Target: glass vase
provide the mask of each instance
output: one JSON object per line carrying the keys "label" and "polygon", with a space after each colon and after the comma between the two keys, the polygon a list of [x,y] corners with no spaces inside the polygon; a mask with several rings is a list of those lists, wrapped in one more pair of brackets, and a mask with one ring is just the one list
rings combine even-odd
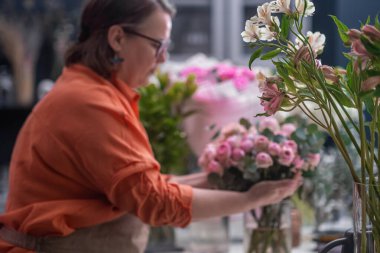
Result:
{"label": "glass vase", "polygon": [[291,219],[291,212],[292,206],[290,201],[286,200],[276,204],[270,205],[257,209],[252,210],[244,214],[244,225],[245,227],[244,244],[245,253],[287,253],[291,252],[292,242]]}
{"label": "glass vase", "polygon": [[[368,179],[366,183],[354,183],[353,198],[353,210],[354,232],[354,237],[355,253],[380,253],[380,217],[379,213],[380,207],[380,186],[375,184],[369,183]],[[366,233],[361,232],[365,229]]]}

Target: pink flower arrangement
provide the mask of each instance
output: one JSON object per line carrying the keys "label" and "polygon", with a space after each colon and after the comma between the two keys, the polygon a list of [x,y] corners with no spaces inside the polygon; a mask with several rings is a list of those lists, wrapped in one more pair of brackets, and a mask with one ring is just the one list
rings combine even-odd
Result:
{"label": "pink flower arrangement", "polygon": [[214,141],[208,144],[199,158],[198,162],[201,168],[210,173],[210,181],[215,187],[232,190],[242,191],[246,190],[252,185],[262,180],[277,180],[291,177],[298,171],[306,172],[313,171],[318,165],[320,158],[319,151],[324,141],[322,133],[317,128],[303,125],[298,127],[295,123],[286,122],[281,124],[273,117],[263,118],[256,126],[250,124],[247,120],[243,120],[244,124],[239,124],[233,123],[222,128],[220,136]]}
{"label": "pink flower arrangement", "polygon": [[226,81],[232,81],[234,86],[237,91],[244,91],[248,87],[249,83],[255,80],[255,74],[247,67],[240,67],[223,63],[221,63],[211,67],[203,67],[191,66],[184,69],[180,72],[180,76],[185,78],[190,75],[194,75],[199,86],[215,85],[220,84]]}

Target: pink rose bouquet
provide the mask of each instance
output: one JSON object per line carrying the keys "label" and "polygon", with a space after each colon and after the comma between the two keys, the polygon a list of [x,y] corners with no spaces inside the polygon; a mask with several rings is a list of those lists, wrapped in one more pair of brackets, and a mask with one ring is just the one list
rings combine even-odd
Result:
{"label": "pink rose bouquet", "polygon": [[[263,180],[278,180],[292,177],[297,171],[308,172],[313,171],[318,164],[320,159],[320,149],[324,141],[324,136],[314,124],[307,126],[297,127],[296,123],[288,123],[295,118],[288,118],[285,122],[281,124],[273,117],[268,117],[263,119],[254,126],[246,120],[242,120],[240,125],[236,123],[225,126],[221,129],[220,134],[215,141],[207,144],[203,152],[199,158],[199,165],[206,171],[210,173],[209,177],[211,184],[218,188],[231,190],[242,191],[246,190],[251,186],[256,183]],[[232,183],[230,176],[235,177]]]}
{"label": "pink rose bouquet", "polygon": [[[261,119],[255,126],[243,118],[239,124],[234,123],[221,128],[220,134],[214,141],[208,144],[199,158],[199,166],[209,173],[209,183],[216,188],[237,191],[246,191],[253,185],[264,180],[279,180],[293,177],[294,173],[301,171],[306,177],[316,169],[320,159],[320,150],[325,140],[323,133],[319,131],[315,124],[307,125],[304,120],[294,117],[288,118],[281,125],[273,116]],[[258,210],[252,210],[249,214],[255,221],[257,228],[252,231],[249,237],[248,248],[248,253],[263,252],[269,248],[275,252],[290,252],[290,246],[286,237],[291,233],[283,229],[282,216],[288,203],[284,201],[278,204],[266,206]]]}

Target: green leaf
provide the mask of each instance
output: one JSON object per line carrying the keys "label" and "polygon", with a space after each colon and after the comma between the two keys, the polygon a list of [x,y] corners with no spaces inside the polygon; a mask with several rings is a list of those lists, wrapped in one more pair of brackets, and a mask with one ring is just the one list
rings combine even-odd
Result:
{"label": "green leaf", "polygon": [[375,22],[375,24],[374,24],[377,29],[380,29],[379,15],[376,15]]}
{"label": "green leaf", "polygon": [[220,136],[221,132],[219,129],[218,132],[217,130],[211,138],[211,141],[214,141],[215,140]]}
{"label": "green leaf", "polygon": [[248,66],[252,71],[252,65],[255,60],[260,57],[261,54],[263,50],[263,48],[261,47],[255,51],[251,56],[249,60]]}
{"label": "green leaf", "polygon": [[370,24],[371,20],[371,18],[372,17],[368,16],[365,24]]}
{"label": "green leaf", "polygon": [[376,89],[373,94],[375,97],[380,97],[380,86],[379,84],[376,88]]}
{"label": "green leaf", "polygon": [[285,83],[286,83],[289,90],[289,91],[294,92],[296,91],[296,86],[295,88],[294,81],[289,77],[289,73],[284,63],[280,62],[276,62],[273,64],[275,64],[277,71],[281,78],[283,78]]}
{"label": "green leaf", "polygon": [[318,132],[318,126],[315,124],[310,124],[307,126],[307,130],[309,134],[312,134]]}
{"label": "green leaf", "polygon": [[336,100],[341,104],[347,107],[354,108],[352,107],[356,107],[355,106],[353,102],[350,97],[349,97],[341,90],[333,84],[334,85],[326,85],[327,89],[331,92]]}
{"label": "green leaf", "polygon": [[364,102],[366,106],[366,108],[370,114],[370,115],[374,115],[374,110],[375,108],[372,97],[366,97],[364,100]]}
{"label": "green leaf", "polygon": [[339,35],[344,44],[347,44],[349,41],[349,36],[347,35],[348,29],[349,31],[348,27],[335,16],[334,15],[330,15],[331,19],[332,18],[336,25],[338,29]]}
{"label": "green leaf", "polygon": [[259,59],[264,60],[269,60],[273,58],[279,54],[280,52],[281,54],[281,49],[279,48],[276,49],[267,53],[260,57],[262,58]]}
{"label": "green leaf", "polygon": [[294,135],[298,140],[305,141],[307,140],[307,137],[303,129],[298,128],[292,135],[294,134]]}
{"label": "green leaf", "polygon": [[281,33],[280,35],[282,39],[286,40],[288,38],[290,29],[290,24],[288,15],[284,15],[282,16],[281,25]]}
{"label": "green leaf", "polygon": [[265,136],[269,139],[272,140],[274,136],[274,133],[268,128],[266,128],[260,133]]}
{"label": "green leaf", "polygon": [[239,124],[243,126],[248,130],[252,125],[250,121],[249,120],[245,118],[242,118],[239,120]]}

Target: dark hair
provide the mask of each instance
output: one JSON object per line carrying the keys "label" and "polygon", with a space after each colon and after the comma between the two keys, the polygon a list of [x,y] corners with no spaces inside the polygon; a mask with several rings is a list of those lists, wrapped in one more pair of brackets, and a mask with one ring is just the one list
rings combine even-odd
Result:
{"label": "dark hair", "polygon": [[119,24],[127,24],[132,26],[136,26],[140,24],[158,8],[160,8],[172,16],[174,16],[175,12],[174,7],[166,0],[89,0],[85,6],[81,17],[80,34],[77,42],[69,48],[65,56],[65,65],[69,66],[73,64],[80,63],[85,65],[93,70],[106,79],[110,78],[114,65],[111,60],[114,56],[114,52],[108,43],[107,36],[108,30],[112,25]]}

